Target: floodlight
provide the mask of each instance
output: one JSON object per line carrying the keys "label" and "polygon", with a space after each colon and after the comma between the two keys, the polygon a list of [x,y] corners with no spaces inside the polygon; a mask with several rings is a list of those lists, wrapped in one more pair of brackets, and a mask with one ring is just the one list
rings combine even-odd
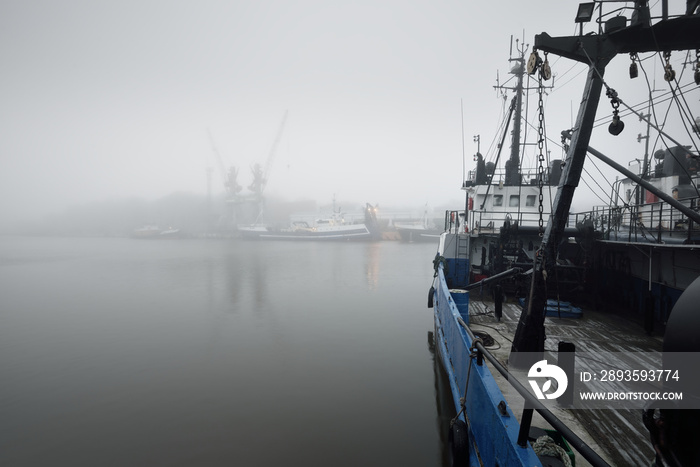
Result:
{"label": "floodlight", "polygon": [[589,2],[580,4],[579,5],[575,21],[577,23],[586,23],[591,21],[593,14],[595,6],[595,2]]}

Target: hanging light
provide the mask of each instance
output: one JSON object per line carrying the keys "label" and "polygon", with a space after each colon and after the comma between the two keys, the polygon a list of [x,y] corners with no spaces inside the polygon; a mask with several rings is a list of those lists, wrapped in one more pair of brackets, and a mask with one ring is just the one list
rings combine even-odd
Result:
{"label": "hanging light", "polygon": [[634,53],[630,53],[630,57],[632,61],[630,65],[629,72],[630,78],[633,79],[638,77],[638,67],[635,59],[635,55]]}
{"label": "hanging light", "polygon": [[622,122],[619,116],[619,109],[620,101],[617,93],[614,89],[610,88],[606,91],[606,95],[610,98],[613,109],[613,116],[611,124],[609,126],[608,130],[611,135],[616,136],[622,132],[624,128],[624,122]]}
{"label": "hanging light", "polygon": [[609,126],[608,130],[611,135],[616,136],[620,134],[624,129],[624,122],[622,121],[617,113],[616,112],[613,116],[612,122]]}

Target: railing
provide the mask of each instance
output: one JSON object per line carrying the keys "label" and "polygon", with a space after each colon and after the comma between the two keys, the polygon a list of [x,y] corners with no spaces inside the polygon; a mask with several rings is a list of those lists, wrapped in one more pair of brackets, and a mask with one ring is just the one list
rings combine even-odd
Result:
{"label": "railing", "polygon": [[[519,227],[539,227],[539,212],[534,212],[530,211],[526,212],[522,211],[509,212],[499,211],[469,211],[469,231],[473,233],[493,233],[498,231],[504,224],[507,219],[512,226],[516,221]],[[570,215],[566,223],[565,227],[569,227],[570,225],[574,225],[574,216]],[[543,218],[545,226],[550,218],[550,213],[544,213]]]}
{"label": "railing", "polygon": [[[536,185],[538,178],[538,168],[522,168],[519,170],[520,182],[523,185]],[[492,184],[497,185],[502,182],[505,182],[506,178],[506,172],[505,168],[499,167],[489,173],[487,169],[487,178]],[[466,181],[474,183],[476,180],[476,170],[468,170]],[[551,169],[549,167],[545,167],[544,178],[544,184],[549,186]]]}
{"label": "railing", "polygon": [[[671,243],[694,242],[694,236],[700,235],[700,224],[695,223],[677,209],[664,202],[658,202],[640,205],[608,206],[595,207],[588,211],[569,214],[565,227],[591,226],[596,231],[602,233],[603,239],[635,242],[656,243]],[[507,220],[512,225],[516,222],[521,227],[537,227],[539,223],[539,212],[509,211],[468,211],[467,227],[465,231],[464,211],[449,211],[445,213],[445,231],[453,233],[497,233]],[[693,198],[681,202],[695,211],[700,211],[700,198]],[[548,222],[550,214],[545,214],[544,223]]]}
{"label": "railing", "polygon": [[445,218],[444,231],[450,233],[464,233],[463,224],[464,226],[464,211],[453,211],[447,210],[445,213]]}
{"label": "railing", "polygon": [[[451,233],[497,233],[507,220],[512,224],[516,221],[520,227],[539,227],[539,212],[532,212],[476,211],[472,210],[468,211],[467,230],[464,229],[464,211],[449,210],[445,212],[445,218],[444,231]],[[576,222],[582,214],[570,214],[564,227],[577,225]],[[543,218],[545,226],[548,221],[550,216],[547,212]]]}
{"label": "railing", "polygon": [[[664,202],[657,202],[640,205],[612,206],[596,207],[589,211],[575,214],[575,225],[590,225],[597,231],[602,233],[604,239],[637,242],[656,243],[692,241],[693,234],[700,234],[700,226],[683,214],[677,209]],[[700,207],[697,197],[681,202],[697,212]]]}
{"label": "railing", "polygon": [[551,412],[520,383],[483,344],[473,333],[466,323],[459,317],[458,322],[468,335],[473,346],[476,350],[476,364],[481,366],[485,357],[501,375],[505,377],[507,382],[524,398],[526,402],[521,419],[518,441],[519,446],[526,446],[533,410],[535,410],[556,430],[592,465],[597,467],[610,466],[607,462],[564,423]]}

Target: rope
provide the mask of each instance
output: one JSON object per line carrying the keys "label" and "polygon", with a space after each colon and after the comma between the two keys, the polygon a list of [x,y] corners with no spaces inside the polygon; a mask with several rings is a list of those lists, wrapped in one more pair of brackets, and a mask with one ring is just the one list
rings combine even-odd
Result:
{"label": "rope", "polygon": [[546,435],[544,435],[536,439],[532,446],[537,456],[549,456],[557,458],[567,467],[572,467],[571,461],[567,453],[562,447],[555,443],[553,439]]}
{"label": "rope", "polygon": [[470,348],[469,363],[466,381],[465,383],[464,396],[460,398],[460,410],[450,422],[451,427],[463,412],[465,415],[465,419],[467,419],[466,414],[466,399],[468,390],[473,359],[477,356],[477,351],[476,344],[480,342],[483,346],[483,339],[476,337],[472,342],[472,347]]}
{"label": "rope", "polygon": [[465,414],[465,420],[466,418],[466,398],[469,385],[470,378],[470,374],[472,366],[473,357],[477,355],[476,354],[473,350],[469,357],[469,363],[466,381],[465,383],[464,396],[460,398],[460,406],[461,406],[460,410],[450,422],[450,427],[455,423],[459,416],[463,413]]}
{"label": "rope", "polygon": [[446,275],[448,272],[448,266],[447,261],[445,257],[438,254],[437,253],[433,261],[434,271],[434,278],[438,276],[439,265],[441,264],[443,265],[443,269]]}
{"label": "rope", "polygon": [[477,337],[482,340],[484,347],[490,347],[495,345],[495,340],[491,335],[484,331],[476,331],[472,330],[473,334]]}
{"label": "rope", "polygon": [[[499,335],[512,344],[512,339],[505,335],[498,329],[492,326],[480,323],[472,323],[474,324],[470,324],[470,329],[474,326],[479,326],[489,328],[497,332]],[[472,329],[472,333],[476,334],[476,332]],[[499,343],[499,347],[494,350],[496,350],[501,347]]]}

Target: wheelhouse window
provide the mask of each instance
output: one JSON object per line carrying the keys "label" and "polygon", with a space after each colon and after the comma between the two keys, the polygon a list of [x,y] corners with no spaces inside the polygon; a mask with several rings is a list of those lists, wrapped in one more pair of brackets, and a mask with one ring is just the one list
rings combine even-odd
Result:
{"label": "wheelhouse window", "polygon": [[536,196],[534,195],[527,195],[526,200],[526,207],[533,207],[535,206]]}
{"label": "wheelhouse window", "polygon": [[520,205],[520,196],[518,195],[510,195],[509,202],[509,207],[519,207]]}
{"label": "wheelhouse window", "polygon": [[493,200],[493,205],[494,207],[503,206],[503,195],[494,195]]}

